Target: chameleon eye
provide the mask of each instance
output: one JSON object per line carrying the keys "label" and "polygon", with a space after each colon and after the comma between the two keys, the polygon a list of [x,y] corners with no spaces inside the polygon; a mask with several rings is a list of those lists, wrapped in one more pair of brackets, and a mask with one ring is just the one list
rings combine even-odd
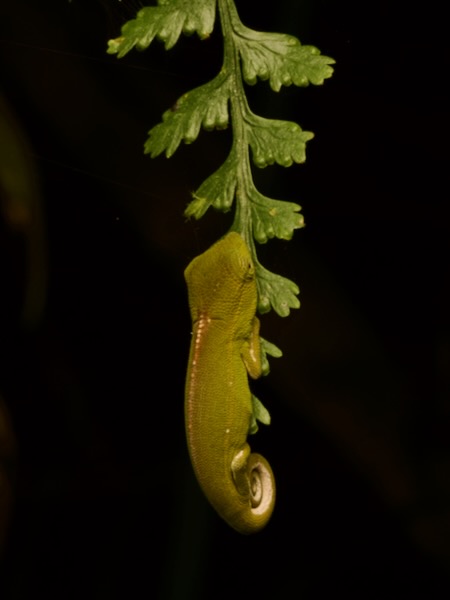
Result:
{"label": "chameleon eye", "polygon": [[245,267],[245,278],[248,279],[253,279],[255,274],[255,271],[254,266],[251,260],[248,259],[246,262]]}

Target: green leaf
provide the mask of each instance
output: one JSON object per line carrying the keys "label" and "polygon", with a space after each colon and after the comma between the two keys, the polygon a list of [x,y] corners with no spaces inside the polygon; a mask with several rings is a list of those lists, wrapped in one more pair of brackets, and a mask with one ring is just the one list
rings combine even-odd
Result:
{"label": "green leaf", "polygon": [[165,43],[165,49],[170,49],[178,40],[182,31],[186,36],[197,32],[201,39],[208,38],[213,29],[215,17],[216,0],[158,0],[158,7],[145,7],[138,12],[136,19],[129,21],[122,27],[121,36],[108,42],[108,54],[117,54],[119,59],[129,52],[135,45],[138,50],[142,50],[148,47],[156,37]]}
{"label": "green leaf", "polygon": [[297,123],[280,120],[267,119],[251,113],[246,119],[246,129],[249,143],[252,149],[253,157],[253,161],[257,167],[263,168],[268,165],[275,163],[285,167],[291,166],[293,162],[300,163],[304,162],[306,158],[305,150],[306,142],[314,138],[313,133],[307,131],[303,131]]}
{"label": "green leaf", "polygon": [[296,309],[300,307],[300,303],[297,297],[299,293],[299,288],[295,283],[288,279],[270,272],[258,263],[256,266],[256,276],[258,291],[258,309],[260,313],[267,313],[272,307],[279,316],[284,317],[288,316],[292,307]]}
{"label": "green leaf", "polygon": [[295,229],[304,227],[304,218],[299,212],[302,208],[297,204],[290,202],[271,199],[263,195],[253,187],[249,192],[251,204],[253,231],[253,235],[256,241],[260,243],[266,243],[268,239],[275,237],[287,240],[291,239]]}
{"label": "green leaf", "polygon": [[[287,167],[306,160],[306,143],[313,138],[313,134],[300,128],[296,123],[259,117],[250,111],[246,101],[243,80],[250,84],[256,83],[257,79],[268,80],[272,89],[277,92],[285,85],[305,86],[309,84],[319,85],[332,75],[334,60],[321,54],[314,46],[304,46],[293,36],[283,34],[252,31],[241,23],[233,0],[221,0],[222,29],[224,37],[224,67],[214,80],[183,95],[172,107],[163,114],[162,121],[150,130],[144,149],[152,158],[164,153],[169,159],[182,142],[191,143],[198,137],[201,127],[209,130],[226,128],[232,119],[234,141],[230,154],[222,166],[206,179],[195,192],[185,211],[185,216],[200,219],[210,206],[227,213],[236,197],[237,202],[234,229],[253,236],[256,241],[263,243],[274,237],[289,240],[296,229],[304,225],[299,205],[269,198],[258,192],[252,183],[248,146],[250,146],[254,164],[261,168],[274,163]],[[217,0],[157,0],[157,5],[141,9],[136,18],[123,26],[121,37],[109,41],[108,53],[123,56],[134,47],[141,50],[149,46],[155,38],[162,40],[167,50],[177,42],[181,34],[198,34],[200,38],[207,38],[213,30]],[[281,317],[287,316],[292,308],[298,308],[300,303],[297,297],[299,290],[295,283],[262,267],[253,251],[258,291],[258,309],[262,314],[273,308]],[[267,369],[271,345],[262,341],[263,369]],[[258,411],[264,414],[255,398],[253,429],[257,428]]]}
{"label": "green leaf", "polygon": [[285,34],[257,32],[247,28],[241,24],[237,29],[236,39],[242,60],[244,80],[250,84],[255,84],[258,77],[263,80],[269,79],[271,88],[278,93],[282,85],[288,86],[292,84],[299,86],[306,86],[310,83],[317,85],[323,84],[325,79],[331,77],[333,70],[329,65],[336,63],[332,58],[321,55],[319,50],[313,46],[302,46],[299,40],[292,36]]}
{"label": "green leaf", "polygon": [[162,121],[150,130],[148,139],[143,150],[153,158],[164,152],[168,158],[173,155],[182,140],[189,145],[197,138],[201,126],[208,130],[216,128],[223,129],[228,126],[229,118],[228,106],[229,94],[229,77],[222,72],[211,81],[185,94],[176,102],[174,106],[163,114]]}
{"label": "green leaf", "polygon": [[281,350],[274,344],[268,341],[261,337],[260,336],[261,349],[264,354],[267,354],[275,358],[280,358],[283,354]]}
{"label": "green leaf", "polygon": [[275,358],[280,358],[282,355],[282,351],[275,345],[260,337],[261,352],[262,374],[265,376],[269,374],[270,368],[267,356],[271,356]]}
{"label": "green leaf", "polygon": [[232,205],[234,199],[237,179],[237,167],[238,161],[234,147],[233,148],[226,160],[221,167],[206,179],[193,195],[193,199],[188,205],[183,214],[187,217],[193,217],[198,220],[202,217],[211,205],[218,210],[225,212],[229,211]]}
{"label": "green leaf", "polygon": [[252,414],[251,421],[249,429],[249,434],[255,434],[258,430],[258,426],[257,421],[265,425],[270,425],[271,419],[270,415],[268,411],[261,402],[256,396],[252,395]]}

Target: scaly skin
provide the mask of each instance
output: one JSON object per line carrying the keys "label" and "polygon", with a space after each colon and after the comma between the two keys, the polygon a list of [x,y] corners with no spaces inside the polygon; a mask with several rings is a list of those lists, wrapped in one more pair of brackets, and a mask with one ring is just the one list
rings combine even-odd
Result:
{"label": "scaly skin", "polygon": [[248,248],[239,233],[231,232],[204,253],[193,260],[185,271],[193,329],[186,383],[185,406],[186,433],[191,460],[198,480],[207,498],[219,514],[231,527],[244,534],[257,532],[266,525],[272,513],[275,500],[275,481],[270,466],[264,458],[257,454],[251,454],[247,441],[252,412],[252,398],[247,377],[258,378],[261,374],[261,359],[259,335],[259,322],[256,316],[257,291],[254,268]]}

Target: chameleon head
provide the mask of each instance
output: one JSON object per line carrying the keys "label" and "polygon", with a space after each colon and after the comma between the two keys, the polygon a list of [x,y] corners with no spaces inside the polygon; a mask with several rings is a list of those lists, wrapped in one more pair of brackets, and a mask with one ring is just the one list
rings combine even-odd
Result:
{"label": "chameleon head", "polygon": [[243,238],[237,232],[230,232],[202,254],[193,259],[184,272],[189,292],[189,302],[193,319],[194,320],[199,316],[194,312],[203,312],[205,306],[212,317],[219,306],[220,312],[229,310],[236,313],[236,306],[240,304],[246,306],[246,311],[255,313],[257,298],[255,275],[255,268],[251,258],[250,251]]}
{"label": "chameleon head", "polygon": [[185,271],[185,277],[188,281],[194,273],[198,277],[207,275],[210,281],[212,274],[218,269],[222,274],[225,270],[229,276],[239,279],[254,279],[255,275],[255,270],[248,247],[242,237],[237,232],[230,232],[202,254],[196,257],[188,266]]}

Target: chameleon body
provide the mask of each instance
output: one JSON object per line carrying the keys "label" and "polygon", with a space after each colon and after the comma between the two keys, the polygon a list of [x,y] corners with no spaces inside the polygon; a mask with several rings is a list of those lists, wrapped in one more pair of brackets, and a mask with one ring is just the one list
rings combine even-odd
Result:
{"label": "chameleon body", "polygon": [[256,532],[266,525],[272,513],[275,500],[275,481],[270,466],[262,456],[251,453],[247,441],[252,415],[252,397],[247,377],[258,378],[261,374],[261,356],[258,319],[256,315],[257,292],[254,267],[248,247],[239,233],[231,232],[189,264],[185,271],[193,329],[186,383],[185,406],[186,433],[190,456],[196,476],[207,498],[219,514],[231,527],[244,534]]}

